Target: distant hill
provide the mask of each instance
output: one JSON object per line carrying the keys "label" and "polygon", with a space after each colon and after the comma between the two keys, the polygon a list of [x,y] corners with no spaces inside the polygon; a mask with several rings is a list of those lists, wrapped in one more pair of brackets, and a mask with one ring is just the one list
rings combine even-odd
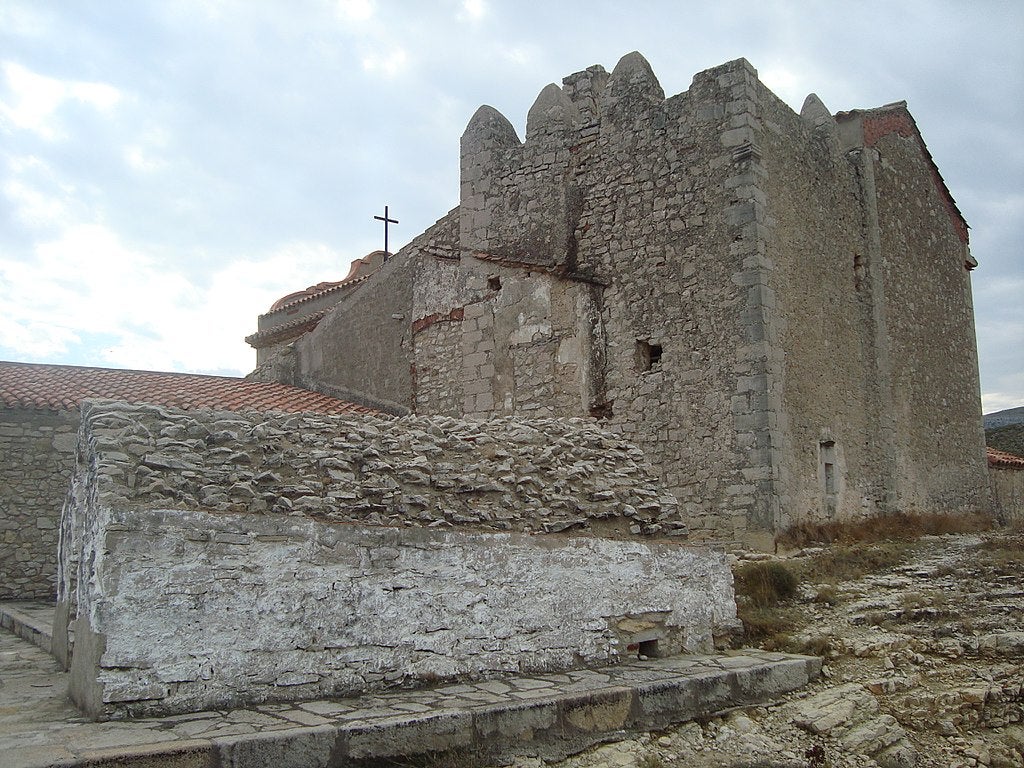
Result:
{"label": "distant hill", "polygon": [[983,416],[984,427],[987,433],[988,430],[1015,424],[1024,424],[1024,406],[1022,406],[991,413]]}
{"label": "distant hill", "polygon": [[1024,424],[1010,424],[985,431],[987,446],[1019,456],[1024,457]]}

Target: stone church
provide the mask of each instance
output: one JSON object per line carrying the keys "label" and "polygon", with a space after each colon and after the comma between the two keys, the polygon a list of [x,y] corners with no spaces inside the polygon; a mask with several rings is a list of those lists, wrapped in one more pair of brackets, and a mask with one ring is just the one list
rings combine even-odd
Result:
{"label": "stone church", "polygon": [[[800,521],[848,520],[893,512],[987,512],[989,500],[970,280],[968,229],[904,102],[832,114],[812,93],[798,115],[759,81],[756,70],[742,58],[698,74],[687,92],[667,98],[646,59],[631,52],[610,73],[596,65],[544,87],[528,114],[525,141],[493,107],[481,106],[461,137],[461,204],[316,316],[275,346],[263,345],[253,377],[313,389],[396,413],[439,414],[471,418],[587,416],[641,446],[679,502],[678,524],[692,539],[765,545],[780,531]],[[273,337],[275,325],[263,317],[255,340]]]}
{"label": "stone church", "polygon": [[[360,260],[345,278],[290,293],[272,306],[248,341],[259,351],[253,380],[0,362],[0,584],[9,598],[57,597],[50,649],[71,670],[70,697],[90,717],[105,719],[343,696],[395,687],[565,669],[720,648],[737,625],[728,557],[699,541],[768,546],[775,534],[800,521],[853,519],[902,511],[961,513],[990,509],[969,276],[967,229],[904,103],[833,115],[812,95],[799,116],[767,90],[743,59],[698,74],[687,92],[667,99],[645,59],[633,52],[608,73],[597,65],[544,88],[529,114],[525,140],[490,106],[479,109],[462,136],[460,205],[395,255],[376,253]],[[732,672],[724,689],[751,701],[765,696],[763,675]],[[814,673],[805,658],[793,686]]]}

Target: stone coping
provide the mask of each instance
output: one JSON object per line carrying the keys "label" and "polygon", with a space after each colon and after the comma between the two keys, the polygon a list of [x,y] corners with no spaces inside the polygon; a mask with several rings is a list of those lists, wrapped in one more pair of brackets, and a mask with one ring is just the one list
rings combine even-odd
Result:
{"label": "stone coping", "polygon": [[265,705],[229,711],[207,711],[168,717],[94,723],[82,717],[66,698],[67,676],[43,650],[7,632],[0,632],[0,749],[9,768],[139,766],[269,768],[310,768],[368,765],[368,760],[448,750],[480,750],[497,758],[517,753],[559,758],[625,732],[657,729],[734,707],[765,701],[808,684],[820,671],[820,659],[747,649],[714,656],[687,656],[631,662],[603,668],[514,677],[344,699]]}

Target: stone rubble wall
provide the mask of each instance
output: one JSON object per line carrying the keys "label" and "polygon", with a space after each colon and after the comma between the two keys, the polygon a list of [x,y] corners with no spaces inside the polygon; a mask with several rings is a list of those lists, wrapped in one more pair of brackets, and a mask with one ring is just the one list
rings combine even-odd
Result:
{"label": "stone rubble wall", "polygon": [[74,465],[74,450],[78,429],[78,411],[54,411],[2,407],[0,411],[0,599],[52,599],[56,594],[56,569],[59,515]]}
{"label": "stone rubble wall", "polygon": [[[879,389],[885,373],[878,366],[876,347],[884,329],[877,326],[874,309],[882,298],[875,279],[878,256],[871,260],[867,231],[860,213],[861,201],[856,164],[841,151],[835,119],[815,95],[809,96],[799,116],[761,84],[758,97],[757,185],[764,195],[766,253],[763,259],[767,297],[770,374],[750,396],[775,401],[775,409],[784,415],[763,447],[776,451],[779,497],[778,528],[804,521],[854,520],[898,508],[888,496],[886,479],[896,459],[884,450],[880,434],[888,418]],[[824,465],[832,464],[833,479],[826,483]]]}
{"label": "stone rubble wall", "polygon": [[[902,127],[878,139],[864,153],[874,181],[887,312],[889,380],[893,394],[892,418],[894,467],[894,494],[904,512],[955,514],[990,510],[990,503],[969,264],[973,264],[961,218],[950,216],[941,182],[929,161],[909,114],[903,109],[890,116],[901,121]],[[862,130],[868,134],[870,122]]]}
{"label": "stone rubble wall", "polygon": [[1024,521],[1024,469],[1014,468],[1004,468],[989,466],[988,471],[991,491],[997,515],[1005,524],[1014,524]]}
{"label": "stone rubble wall", "polygon": [[[724,554],[663,542],[489,532],[473,500],[500,493],[490,527],[542,529],[567,511],[557,503],[576,504],[574,514],[595,524],[609,514],[634,521],[633,511],[621,509],[620,495],[632,491],[636,515],[650,516],[663,496],[635,449],[589,424],[569,422],[472,424],[448,419],[387,419],[195,412],[95,401],[84,404],[74,489],[65,512],[60,612],[73,619],[72,697],[91,716],[103,718],[237,706],[245,702],[323,697],[385,687],[613,662],[654,641],[660,653],[708,651],[736,623],[731,577]],[[381,495],[421,481],[422,494],[444,527],[415,516],[385,516]],[[468,459],[455,472],[446,466],[453,454]],[[561,492],[550,476],[565,474]]]}
{"label": "stone rubble wall", "polygon": [[381,417],[191,411],[93,401],[87,409],[87,437],[103,468],[98,481],[111,483],[107,491],[110,505],[197,509],[214,513],[295,514],[326,522],[415,527],[466,527],[492,531],[557,532],[571,529],[609,533],[686,536],[686,528],[678,521],[677,502],[660,484],[639,448],[583,419],[465,421],[447,417]]}

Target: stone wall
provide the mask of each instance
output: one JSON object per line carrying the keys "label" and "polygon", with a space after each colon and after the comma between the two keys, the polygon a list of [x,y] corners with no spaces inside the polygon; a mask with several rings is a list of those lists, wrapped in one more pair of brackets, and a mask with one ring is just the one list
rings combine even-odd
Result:
{"label": "stone wall", "polygon": [[[671,541],[622,540],[619,535],[671,532],[676,500],[658,484],[638,449],[588,423],[567,421],[469,423],[440,417],[387,419],[194,412],[103,402],[85,403],[73,492],[63,522],[59,611],[75,629],[72,695],[91,716],[106,717],[221,707],[253,701],[339,695],[386,686],[613,662],[644,644],[653,654],[706,650],[736,623],[730,575],[725,556]],[[56,647],[65,646],[67,622],[57,623]],[[573,538],[558,532],[570,529],[591,535]]]}
{"label": "stone wall", "polygon": [[1009,524],[1019,524],[1024,521],[1024,468],[1004,468],[990,465],[988,469],[991,492],[996,512],[1002,522]]}
{"label": "stone wall", "polygon": [[78,428],[78,411],[54,411],[13,408],[0,408],[0,598],[29,599],[52,599],[56,593],[56,569],[59,516],[74,465],[74,449]]}
{"label": "stone wall", "polygon": [[857,171],[840,147],[836,121],[816,96],[808,97],[800,116],[758,83],[757,111],[759,131],[751,139],[758,148],[756,187],[764,195],[763,254],[759,262],[764,281],[766,318],[765,337],[770,374],[753,396],[769,402],[777,420],[770,439],[777,493],[776,529],[801,521],[848,520],[889,510],[885,479],[892,471],[892,459],[884,452],[878,434],[886,420],[878,389],[885,374],[876,364],[876,340],[886,331],[878,328],[872,315],[881,293],[870,279],[879,266],[869,260],[866,225],[862,216]]}
{"label": "stone wall", "polygon": [[949,513],[989,509],[989,497],[969,269],[975,265],[967,247],[967,230],[936,171],[904,106],[866,113],[861,120],[864,150],[861,171],[869,175],[876,196],[866,204],[876,209],[887,315],[888,340],[887,361],[890,369],[892,441],[896,495],[903,511]]}
{"label": "stone wall", "polygon": [[[407,400],[417,412],[488,418],[503,415],[589,415],[641,447],[679,503],[680,514],[694,538],[771,546],[772,535],[799,521],[844,520],[897,511],[988,511],[972,316],[965,226],[905,108],[897,104],[867,113],[831,113],[812,95],[799,116],[770,92],[742,58],[698,74],[687,91],[667,98],[646,60],[632,52],[609,73],[596,65],[544,88],[528,114],[525,142],[497,110],[481,106],[462,135],[460,207],[403,253],[410,281],[371,295],[374,302],[390,297],[408,325],[398,344],[411,371]],[[354,304],[294,348],[311,387],[360,374],[375,393],[376,341],[365,342],[361,312]]]}
{"label": "stone wall", "polygon": [[438,257],[448,257],[453,250],[457,217],[450,213],[388,260],[381,268],[335,306],[310,333],[264,360],[255,375],[262,380],[276,380],[373,406],[392,413],[409,413],[415,405],[413,386],[416,374],[412,351],[413,320],[412,313],[414,288],[422,283],[423,265]]}

